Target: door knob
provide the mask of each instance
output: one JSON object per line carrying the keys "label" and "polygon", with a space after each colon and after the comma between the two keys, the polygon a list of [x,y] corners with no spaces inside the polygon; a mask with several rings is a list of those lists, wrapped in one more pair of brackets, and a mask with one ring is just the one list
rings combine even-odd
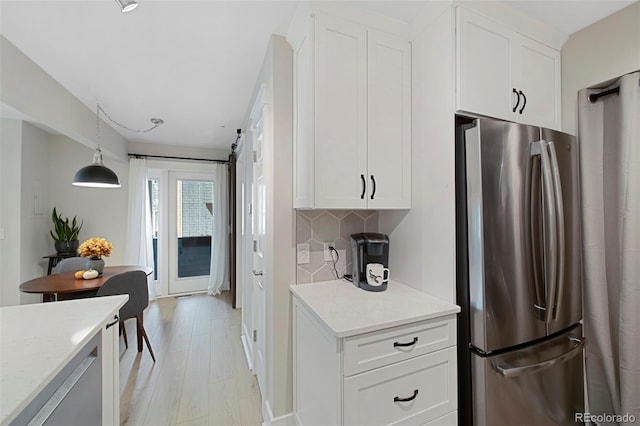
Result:
{"label": "door knob", "polygon": [[254,275],[257,276],[261,276],[263,275],[263,271],[259,271],[254,269],[253,272]]}

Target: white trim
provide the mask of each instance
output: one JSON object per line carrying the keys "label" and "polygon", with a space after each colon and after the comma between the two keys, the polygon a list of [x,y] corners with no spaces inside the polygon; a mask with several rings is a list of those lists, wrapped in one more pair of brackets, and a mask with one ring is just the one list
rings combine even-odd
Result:
{"label": "white trim", "polygon": [[274,418],[273,415],[270,404],[268,400],[264,400],[263,411],[263,426],[299,426],[299,425],[295,418],[294,413],[289,413],[285,415]]}

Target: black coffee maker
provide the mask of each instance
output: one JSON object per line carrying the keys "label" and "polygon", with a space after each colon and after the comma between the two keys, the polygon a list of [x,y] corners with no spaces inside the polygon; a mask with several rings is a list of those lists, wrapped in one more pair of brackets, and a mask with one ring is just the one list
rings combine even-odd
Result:
{"label": "black coffee maker", "polygon": [[387,281],[378,286],[372,286],[367,283],[366,270],[368,264],[373,263],[379,263],[388,269],[389,261],[389,239],[387,235],[376,233],[360,233],[351,235],[352,267],[352,274],[353,284],[365,290],[372,291],[384,291],[387,287]]}

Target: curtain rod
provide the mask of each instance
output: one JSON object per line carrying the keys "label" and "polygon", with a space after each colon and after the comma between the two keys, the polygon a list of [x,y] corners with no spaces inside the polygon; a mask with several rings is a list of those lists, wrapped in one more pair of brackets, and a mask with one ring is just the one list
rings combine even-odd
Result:
{"label": "curtain rod", "polygon": [[129,153],[128,156],[138,158],[154,158],[167,159],[186,160],[201,161],[219,163],[227,164],[230,161],[226,160],[207,159],[199,158],[183,157],[171,156],[151,155],[145,154],[141,154]]}
{"label": "curtain rod", "polygon": [[589,95],[589,99],[591,103],[595,103],[600,97],[603,97],[612,94],[619,94],[620,89],[618,88],[620,87],[616,87],[611,89],[603,91],[604,92],[594,93]]}

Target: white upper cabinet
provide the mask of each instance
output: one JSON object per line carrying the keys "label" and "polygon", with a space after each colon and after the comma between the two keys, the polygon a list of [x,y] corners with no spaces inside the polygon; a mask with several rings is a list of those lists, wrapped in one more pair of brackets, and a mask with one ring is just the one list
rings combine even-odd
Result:
{"label": "white upper cabinet", "polygon": [[368,138],[367,153],[368,179],[368,208],[381,209],[410,208],[411,188],[411,142],[410,103],[411,93],[410,70],[410,45],[406,41],[369,31],[368,36]]}
{"label": "white upper cabinet", "polygon": [[554,49],[520,34],[492,20],[459,6],[456,11],[457,20],[456,31],[456,107],[458,111],[493,117],[511,121],[557,129],[561,128],[560,52]]}
{"label": "white upper cabinet", "polygon": [[300,36],[288,39],[294,48],[294,151],[295,161],[294,208],[359,209],[397,209],[410,208],[411,187],[410,128],[410,48],[408,41],[378,32],[359,24],[320,13],[307,16],[306,29]]}

